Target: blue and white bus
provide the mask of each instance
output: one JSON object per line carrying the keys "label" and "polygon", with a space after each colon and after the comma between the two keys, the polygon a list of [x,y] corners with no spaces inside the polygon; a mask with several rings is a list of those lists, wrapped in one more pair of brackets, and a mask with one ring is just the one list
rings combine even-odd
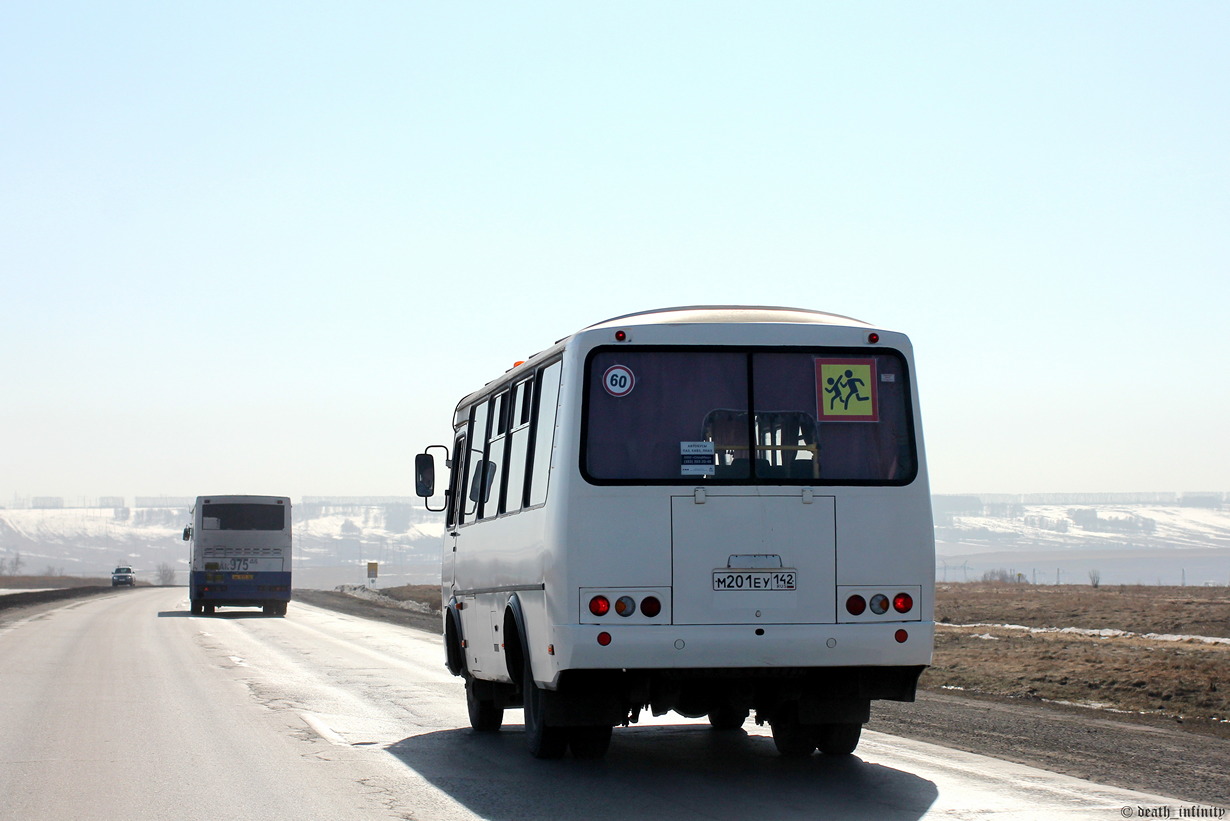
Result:
{"label": "blue and white bus", "polygon": [[192,614],[211,613],[219,606],[261,607],[266,614],[285,615],[291,596],[292,526],[290,498],[274,496],[230,495],[197,497],[191,512],[192,524],[184,528],[183,539],[190,542],[190,606]]}
{"label": "blue and white bus", "polygon": [[708,718],[715,729],[738,729],[750,715],[769,726],[783,755],[848,754],[854,750],[874,699],[912,701],[933,646],[934,535],[911,346],[906,336],[847,317],[789,308],[702,306],[651,311],[610,319],[572,334],[460,400],[449,450],[447,487],[437,496],[433,447],[416,459],[416,491],[446,513],[442,571],[443,625],[447,667],[465,680],[471,725],[481,731],[499,730],[505,708],[524,707],[529,751],[539,758],[604,756],[614,727],[636,721],[643,710]]}

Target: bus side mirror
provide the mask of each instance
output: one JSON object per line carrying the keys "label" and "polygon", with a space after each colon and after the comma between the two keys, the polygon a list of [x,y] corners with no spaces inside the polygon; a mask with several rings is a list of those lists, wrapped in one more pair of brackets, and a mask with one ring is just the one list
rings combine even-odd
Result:
{"label": "bus side mirror", "polygon": [[190,540],[192,535],[192,526],[186,526],[183,531],[182,537],[184,541]]}
{"label": "bus side mirror", "polygon": [[416,493],[419,497],[426,498],[433,497],[435,490],[435,465],[434,456],[428,452],[415,455],[415,475]]}

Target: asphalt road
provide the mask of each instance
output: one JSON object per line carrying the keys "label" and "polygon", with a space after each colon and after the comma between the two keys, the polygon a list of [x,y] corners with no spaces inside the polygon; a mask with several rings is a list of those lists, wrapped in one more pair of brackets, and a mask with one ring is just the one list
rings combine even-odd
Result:
{"label": "asphalt road", "polygon": [[255,610],[223,609],[217,617],[189,616],[184,588],[136,588],[74,601],[0,622],[0,819],[125,818],[152,819],[620,819],[635,818],[726,819],[1113,818],[1131,809],[1182,805],[1173,798],[1133,792],[884,733],[867,732],[855,757],[790,761],[777,756],[767,732],[749,721],[741,733],[713,733],[705,723],[668,716],[617,731],[606,760],[538,762],[525,753],[518,711],[509,711],[504,732],[492,735],[469,731],[461,685],[443,669],[436,635],[293,603],[287,618],[265,617]]}

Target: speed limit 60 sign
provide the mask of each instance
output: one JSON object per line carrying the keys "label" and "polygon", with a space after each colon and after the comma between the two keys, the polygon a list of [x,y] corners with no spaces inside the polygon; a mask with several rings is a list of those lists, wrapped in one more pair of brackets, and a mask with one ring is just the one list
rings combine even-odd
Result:
{"label": "speed limit 60 sign", "polygon": [[622,365],[613,365],[604,371],[603,380],[603,386],[609,395],[619,398],[627,396],[633,389],[635,385],[635,377],[630,368]]}

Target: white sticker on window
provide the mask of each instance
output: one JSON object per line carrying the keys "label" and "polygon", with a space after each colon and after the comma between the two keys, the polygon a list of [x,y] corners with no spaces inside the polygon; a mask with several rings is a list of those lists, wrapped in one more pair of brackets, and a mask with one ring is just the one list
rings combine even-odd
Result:
{"label": "white sticker on window", "polygon": [[681,462],[681,476],[710,476],[715,474],[714,455],[714,443],[710,441],[701,441],[697,442],[680,442]]}
{"label": "white sticker on window", "polygon": [[612,397],[621,398],[627,396],[633,389],[635,385],[635,377],[630,368],[622,365],[613,365],[604,372],[603,379],[603,387]]}

